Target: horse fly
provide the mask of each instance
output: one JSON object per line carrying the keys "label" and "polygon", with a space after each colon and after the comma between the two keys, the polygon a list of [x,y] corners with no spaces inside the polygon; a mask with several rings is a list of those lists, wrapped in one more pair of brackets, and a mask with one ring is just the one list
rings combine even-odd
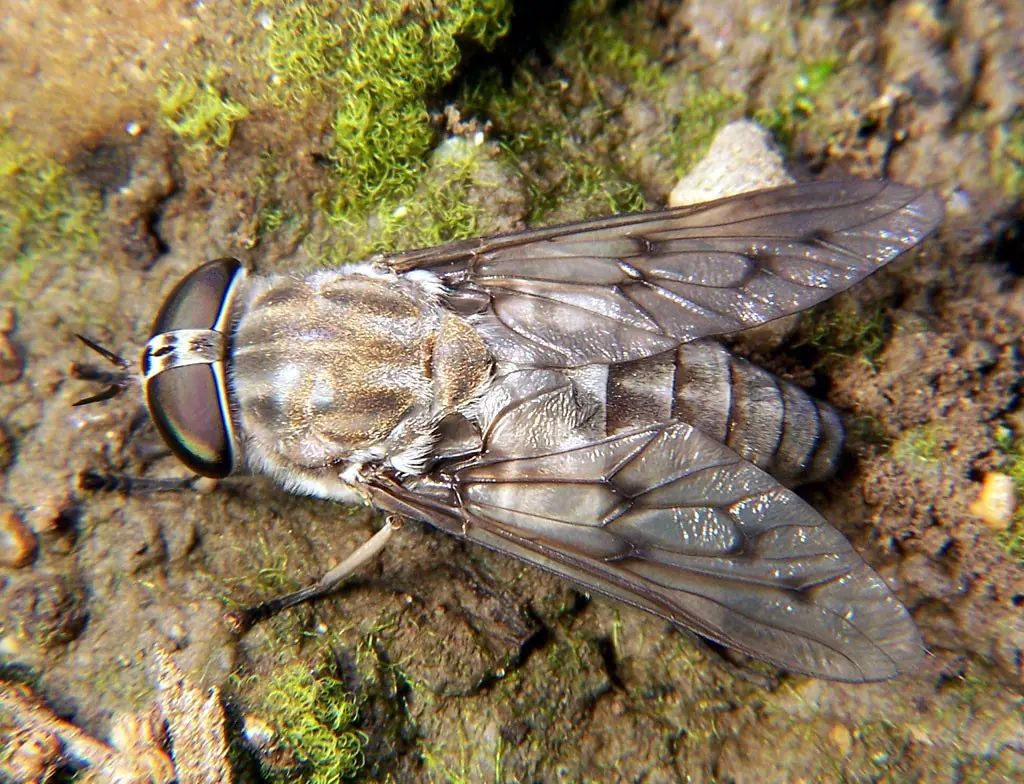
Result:
{"label": "horse fly", "polygon": [[[391,513],[382,529],[317,584],[234,616],[240,628],[292,604],[326,593],[383,547],[401,519],[412,517],[563,576],[586,589],[633,605],[720,643],[801,674],[846,681],[884,680],[914,670],[924,653],[921,638],[907,610],[837,531],[789,488],[830,476],[841,450],[844,429],[836,412],[795,386],[733,355],[714,339],[809,308],[856,283],[922,241],[943,220],[943,204],[934,192],[897,184],[854,180],[791,185],[682,208],[618,216],[382,256],[357,265],[300,276],[250,276],[236,259],[212,260],[187,275],[165,299],[143,353],[139,375],[149,413],[170,449],[193,473],[216,478],[243,471],[268,474],[286,490],[337,501],[367,503]],[[89,369],[79,375],[109,384],[99,400],[117,394],[130,376]]]}

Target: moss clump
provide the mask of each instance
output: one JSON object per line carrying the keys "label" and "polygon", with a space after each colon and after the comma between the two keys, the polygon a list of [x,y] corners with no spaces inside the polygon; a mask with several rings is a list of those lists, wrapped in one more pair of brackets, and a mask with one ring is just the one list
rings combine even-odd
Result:
{"label": "moss clump", "polygon": [[[645,208],[646,202],[634,177],[653,163],[668,190],[670,178],[686,172],[705,151],[714,133],[732,115],[740,97],[700,86],[697,81],[683,79],[660,63],[656,49],[648,42],[655,37],[652,22],[641,5],[615,13],[604,0],[577,0],[559,39],[549,42],[554,67],[542,74],[527,64],[518,70],[507,85],[498,73],[487,74],[464,88],[457,104],[466,113],[490,119],[505,152],[522,171],[531,197],[530,223],[578,220],[599,213],[632,211]],[[629,121],[630,107],[656,108],[657,131],[640,130]],[[628,91],[607,88],[611,85],[628,85]]]}
{"label": "moss clump", "polygon": [[[685,79],[680,90],[678,75],[671,73],[659,60],[656,52],[644,45],[628,39],[624,31],[642,29],[649,24],[649,11],[640,5],[618,14],[610,13],[609,3],[604,0],[577,0],[573,10],[574,29],[569,47],[577,50],[575,57],[582,66],[582,77],[594,87],[594,75],[603,74],[628,84],[635,97],[652,105],[664,107],[668,130],[657,142],[654,151],[672,160],[676,180],[687,173],[706,153],[713,137],[740,105],[743,95],[704,86],[695,78]],[[596,89],[592,99],[602,101]]]}
{"label": "moss clump", "polygon": [[935,423],[914,428],[905,432],[893,443],[890,453],[895,457],[903,462],[933,464],[940,460],[945,447],[948,434],[944,425]]}
{"label": "moss clump", "polygon": [[996,182],[1008,196],[1019,199],[1024,197],[1024,116],[1019,115],[1013,120],[998,126],[993,130],[994,142],[991,147],[991,166]]}
{"label": "moss clump", "polygon": [[384,196],[411,192],[425,165],[424,158],[434,139],[426,102],[429,95],[450,81],[461,57],[459,43],[471,41],[489,49],[507,29],[512,4],[507,0],[459,0],[442,4],[369,0],[359,5],[322,0],[289,6],[274,23],[268,44],[268,61],[277,83],[273,100],[287,104],[303,103],[314,97],[333,101],[338,107],[330,123],[330,147],[326,155],[337,174],[330,197],[320,200],[335,221],[359,219]]}
{"label": "moss clump", "polygon": [[467,737],[465,725],[460,723],[457,748],[453,749],[451,741],[432,744],[424,744],[420,751],[420,757],[424,765],[429,781],[447,784],[472,784],[483,781],[505,782],[504,764],[505,748],[504,741],[499,736],[494,745],[493,759],[484,765],[479,758],[479,740],[471,741]]}
{"label": "moss clump", "polygon": [[[339,233],[321,247],[308,247],[318,264],[335,265],[376,253],[409,248],[434,246],[450,241],[480,235],[486,207],[479,195],[480,188],[492,195],[507,186],[509,175],[501,171],[501,163],[493,158],[490,150],[461,137],[452,137],[437,148],[428,167],[417,179],[414,191],[406,192],[404,188],[379,200],[369,215],[354,217],[346,210],[335,211],[332,204],[321,205]],[[330,194],[321,194],[319,199],[330,199]]]}
{"label": "moss clump", "polygon": [[839,68],[841,60],[837,55],[803,63],[775,106],[769,109],[760,109],[754,113],[754,119],[773,133],[780,143],[788,147],[800,131],[808,127],[814,119],[818,111],[817,98],[829,84]]}
{"label": "moss clump", "polygon": [[[354,728],[359,712],[355,696],[345,688],[342,682],[323,670],[315,671],[300,663],[287,666],[267,683],[265,692],[260,702],[263,708],[262,717],[278,730],[278,742],[300,765],[299,780],[315,784],[326,784],[353,777],[363,767],[366,736]],[[296,771],[267,770],[270,781],[297,781]]]}
{"label": "moss clump", "polygon": [[224,95],[218,84],[216,71],[209,70],[202,82],[186,78],[160,89],[158,93],[162,122],[175,134],[188,141],[191,149],[198,150],[207,148],[211,145],[222,148],[227,147],[233,135],[235,123],[249,116],[248,108]]}
{"label": "moss clump", "polygon": [[885,346],[887,334],[887,321],[883,304],[876,302],[861,306],[854,300],[844,297],[834,303],[812,311],[804,316],[800,324],[800,331],[795,345],[813,347],[825,357],[858,358],[873,367],[878,356]]}
{"label": "moss clump", "polygon": [[711,88],[701,88],[693,80],[685,102],[675,111],[674,122],[677,128],[686,130],[671,136],[671,143],[668,150],[675,164],[675,175],[680,178],[705,156],[714,136],[732,115],[742,99],[737,93]]}
{"label": "moss clump", "polygon": [[471,189],[479,183],[480,161],[477,155],[479,148],[473,148],[472,143],[455,136],[438,149],[444,154],[425,176],[418,191],[392,209],[390,203],[385,203],[384,210],[378,211],[379,223],[374,240],[368,249],[372,252],[401,247],[425,247],[471,236],[475,233],[481,207],[471,203],[468,197]]}
{"label": "moss clump", "polygon": [[647,205],[639,187],[624,170],[587,140],[581,138],[573,110],[565,105],[557,83],[540,83],[530,74],[523,72],[508,92],[498,88],[485,97],[479,93],[470,100],[471,105],[476,104],[481,114],[493,120],[500,136],[503,151],[523,173],[530,200],[529,223],[578,220],[598,214],[641,210]]}
{"label": "moss clump", "polygon": [[998,541],[1009,556],[1024,566],[1024,438],[1015,438],[1010,428],[1000,427],[996,434],[997,445],[1003,456],[1000,467],[1001,471],[1011,477],[1014,483],[1018,505],[1013,524],[1007,530],[998,533]]}
{"label": "moss clump", "polygon": [[100,200],[96,194],[81,187],[68,173],[62,165],[12,138],[4,127],[0,126],[0,256],[12,260],[25,273],[38,258],[65,258],[82,253],[97,243],[96,223],[100,210]]}

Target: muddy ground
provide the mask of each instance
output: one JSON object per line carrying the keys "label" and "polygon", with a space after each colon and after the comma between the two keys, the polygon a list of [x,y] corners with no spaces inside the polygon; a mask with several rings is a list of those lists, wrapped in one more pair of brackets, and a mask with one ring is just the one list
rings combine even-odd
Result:
{"label": "muddy ground", "polygon": [[[282,732],[265,688],[275,674],[302,671],[330,679],[360,706],[350,731],[359,749],[346,773],[367,781],[1003,781],[1018,778],[1024,765],[1024,519],[985,521],[973,506],[987,474],[1004,473],[1024,484],[1022,196],[1024,185],[1024,11],[1014,1],[764,4],[736,1],[557,6],[521,2],[507,30],[500,1],[481,5],[480,18],[459,27],[452,66],[421,79],[428,141],[388,146],[387,169],[413,172],[378,193],[338,139],[345,88],[380,95],[373,81],[352,85],[330,47],[346,47],[345,7],[319,2],[308,19],[295,3],[16,2],[0,27],[0,297],[0,470],[0,650],[4,676],[30,681],[59,714],[103,738],[114,716],[152,702],[151,650],[162,645],[198,683],[220,685],[236,735],[238,780],[320,774],[295,750],[262,755],[242,741],[243,716],[260,717]],[[237,639],[223,623],[223,612],[311,580],[366,538],[379,524],[368,511],[291,497],[262,480],[232,479],[210,494],[120,495],[79,489],[82,469],[180,477],[184,470],[161,450],[134,394],[74,410],[70,403],[95,390],[67,377],[70,363],[87,359],[78,332],[134,358],[164,293],[198,261],[236,255],[260,271],[303,270],[363,251],[661,203],[721,122],[754,116],[783,142],[796,177],[845,172],[931,184],[943,194],[950,217],[937,237],[779,338],[739,341],[738,348],[845,411],[852,431],[848,465],[837,478],[804,494],[892,584],[911,609],[930,650],[920,673],[894,684],[842,685],[793,676],[713,650],[637,611],[579,594],[560,580],[410,523],[376,566],[336,597],[287,613]],[[381,3],[374,12],[392,14],[384,31],[445,22],[447,3]],[[450,156],[470,159],[452,186]],[[414,213],[426,201],[445,212]]]}

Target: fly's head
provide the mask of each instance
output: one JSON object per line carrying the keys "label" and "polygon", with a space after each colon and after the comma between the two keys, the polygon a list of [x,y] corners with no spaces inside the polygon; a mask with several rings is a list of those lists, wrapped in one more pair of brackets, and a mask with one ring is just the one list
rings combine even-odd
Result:
{"label": "fly's head", "polygon": [[230,351],[233,307],[246,278],[246,271],[236,259],[222,258],[200,266],[184,278],[164,301],[142,354],[138,376],[129,371],[130,363],[83,337],[84,342],[120,368],[119,372],[111,373],[88,366],[77,366],[72,369],[77,377],[108,384],[103,392],[75,403],[81,405],[111,398],[138,379],[142,386],[146,406],[162,438],[175,456],[191,470],[203,476],[217,478],[229,475],[238,467],[240,450],[238,436],[232,417],[225,365]]}

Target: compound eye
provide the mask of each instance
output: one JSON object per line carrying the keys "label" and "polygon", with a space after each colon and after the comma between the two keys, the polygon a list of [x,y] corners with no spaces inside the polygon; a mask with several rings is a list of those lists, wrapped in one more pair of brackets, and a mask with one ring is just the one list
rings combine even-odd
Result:
{"label": "compound eye", "polygon": [[236,276],[243,267],[238,260],[231,258],[221,258],[207,263],[195,269],[180,281],[164,302],[153,325],[151,336],[182,329],[216,329],[221,316],[225,299]]}
{"label": "compound eye", "polygon": [[158,314],[142,362],[146,403],[160,435],[178,459],[194,472],[209,477],[223,477],[231,473],[235,464],[234,446],[223,358],[236,282],[245,274],[242,265],[235,259],[223,258],[202,265],[186,276],[168,296]]}
{"label": "compound eye", "polygon": [[218,387],[220,380],[213,366],[206,364],[195,364],[171,368],[148,379],[146,386],[147,405],[158,431],[175,456],[194,472],[207,477],[220,478],[232,473],[234,460],[229,428]]}

